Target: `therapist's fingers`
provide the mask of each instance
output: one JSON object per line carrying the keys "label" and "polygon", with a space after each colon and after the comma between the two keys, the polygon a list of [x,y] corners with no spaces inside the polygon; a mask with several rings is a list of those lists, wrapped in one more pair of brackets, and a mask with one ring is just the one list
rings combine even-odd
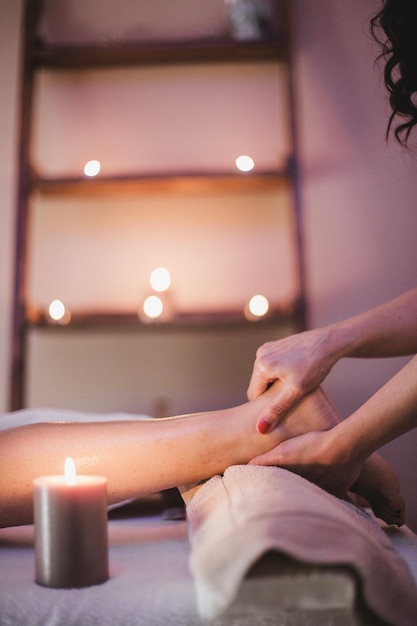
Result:
{"label": "therapist's fingers", "polygon": [[278,376],[268,374],[265,367],[259,364],[258,361],[255,361],[251,378],[248,387],[247,392],[247,396],[250,401],[254,400],[263,393],[267,389],[269,385],[277,380]]}
{"label": "therapist's fingers", "polygon": [[304,393],[301,390],[286,383],[280,389],[276,396],[274,396],[269,404],[264,409],[258,417],[257,425],[257,429],[262,435],[272,431],[280,422],[288,411],[300,400]]}
{"label": "therapist's fingers", "polygon": [[270,466],[285,467],[285,461],[286,459],[284,442],[283,442],[277,446],[273,449],[254,458],[249,461],[248,465],[257,465]]}

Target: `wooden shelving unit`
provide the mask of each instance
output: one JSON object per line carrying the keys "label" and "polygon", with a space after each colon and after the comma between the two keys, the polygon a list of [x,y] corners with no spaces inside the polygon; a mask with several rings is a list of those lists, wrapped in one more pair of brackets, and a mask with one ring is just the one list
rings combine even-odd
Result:
{"label": "wooden shelving unit", "polygon": [[[301,219],[296,152],[296,134],[290,48],[290,1],[282,2],[287,20],[274,38],[251,41],[238,41],[228,38],[144,43],[126,42],[122,44],[66,46],[50,45],[39,38],[39,26],[43,3],[39,0],[27,0],[25,4],[23,31],[21,106],[18,196],[16,215],[16,247],[13,344],[11,371],[11,386],[10,407],[13,411],[25,405],[25,390],[27,335],[31,328],[55,328],[57,332],[80,329],[114,327],[134,329],[145,332],[148,327],[164,329],[208,327],[222,325],[250,325],[241,311],[222,311],[197,314],[181,312],[168,322],[146,324],[140,323],[136,314],[123,312],[73,312],[69,327],[51,323],[44,311],[35,310],[27,301],[28,245],[30,238],[30,200],[35,193],[44,197],[110,196],[124,196],[146,194],[164,194],[258,192],[290,187],[293,193],[296,230],[296,238],[299,278],[301,297],[287,310],[273,310],[260,324],[292,320],[299,329],[303,328],[305,323],[304,281]],[[289,67],[290,132],[292,145],[287,164],[280,171],[258,171],[254,174],[238,174],[219,171],[133,172],[89,178],[75,176],[51,177],[38,172],[31,161],[33,128],[33,112],[35,77],[39,70],[47,69],[52,71],[83,70],[140,66],[266,62],[280,61]]]}
{"label": "wooden shelving unit", "polygon": [[287,41],[278,34],[274,39],[262,41],[249,41],[241,42],[229,39],[209,39],[175,42],[129,43],[121,45],[93,46],[51,46],[39,44],[34,46],[33,57],[33,63],[39,67],[59,69],[81,69],[107,67],[120,67],[144,65],[221,63],[232,62],[243,62],[288,60],[288,48]]}
{"label": "wooden shelving unit", "polygon": [[287,171],[281,172],[265,172],[247,175],[236,174],[187,172],[159,174],[139,175],[131,174],[120,176],[101,176],[97,178],[81,178],[77,177],[59,178],[43,178],[32,174],[30,182],[30,191],[38,191],[45,196],[82,195],[92,194],[99,195],[118,195],[146,193],[208,193],[212,191],[228,193],[239,191],[244,192],[254,192],[278,189],[284,184],[288,184],[289,176]]}
{"label": "wooden shelving unit", "polygon": [[248,321],[240,310],[217,311],[205,313],[192,313],[182,312],[177,314],[170,319],[169,323],[165,322],[151,321],[147,323],[139,321],[137,313],[104,312],[76,312],[67,325],[52,321],[44,311],[31,310],[27,317],[27,324],[49,330],[54,329],[58,332],[92,328],[105,330],[117,327],[146,332],[149,328],[169,331],[176,328],[195,330],[199,328],[224,327],[233,327],[240,326],[250,328],[254,323],[266,326],[270,326],[283,321],[287,322],[292,320],[297,313],[297,308],[290,311],[280,310],[270,310],[265,318],[256,322]]}

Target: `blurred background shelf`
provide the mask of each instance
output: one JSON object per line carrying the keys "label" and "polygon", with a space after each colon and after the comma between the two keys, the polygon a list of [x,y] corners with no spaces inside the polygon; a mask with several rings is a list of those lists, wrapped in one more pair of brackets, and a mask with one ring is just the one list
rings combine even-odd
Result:
{"label": "blurred background shelf", "polygon": [[[87,2],[80,0],[26,0],[22,33],[21,102],[13,338],[10,409],[49,404],[94,410],[104,404],[99,393],[106,393],[106,408],[122,410],[141,403],[150,410],[159,394],[171,395],[171,413],[242,401],[257,346],[263,341],[304,329],[306,316],[301,213],[298,174],[296,113],[291,54],[291,2],[285,0],[252,1],[256,21],[248,25],[251,33],[241,31],[224,0],[183,0],[178,4],[167,0],[112,0]],[[175,313],[164,321],[143,322],[136,312],[149,292],[148,275],[159,264],[170,268]],[[270,309],[265,317],[253,323],[244,317],[248,300],[258,292],[268,298]],[[60,299],[72,316],[68,326],[52,323],[46,312],[53,299]],[[135,375],[128,390],[120,378],[122,350]],[[102,168],[96,177],[84,176],[83,169],[88,159],[99,159]],[[234,161],[242,154],[254,159],[253,171],[239,172]],[[151,350],[153,365],[150,372],[143,355]],[[117,371],[111,370],[112,356],[120,352]],[[193,394],[180,391],[192,379]],[[171,382],[162,372],[176,372]],[[126,333],[140,336],[127,342]],[[105,377],[105,389],[96,386]]]}

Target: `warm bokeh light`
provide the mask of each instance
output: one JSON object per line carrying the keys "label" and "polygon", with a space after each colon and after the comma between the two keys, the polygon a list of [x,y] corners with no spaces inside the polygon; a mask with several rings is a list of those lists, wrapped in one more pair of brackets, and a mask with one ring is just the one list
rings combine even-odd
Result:
{"label": "warm bokeh light", "polygon": [[67,311],[65,306],[61,300],[55,299],[50,304],[48,310],[49,315],[51,319],[57,322],[64,322],[69,321],[69,312]]}
{"label": "warm bokeh light", "polygon": [[235,162],[237,167],[240,171],[245,172],[251,171],[254,167],[254,165],[255,165],[253,160],[250,156],[246,155],[242,155],[238,157],[237,157]]}
{"label": "warm bokeh light", "polygon": [[171,276],[169,271],[164,267],[158,267],[152,271],[150,278],[150,282],[151,286],[155,291],[162,292],[168,290],[171,284]]}
{"label": "warm bokeh light", "polygon": [[248,309],[250,314],[256,317],[262,317],[268,312],[269,308],[269,304],[268,299],[264,296],[259,294],[254,296],[249,300]]}
{"label": "warm bokeh light", "polygon": [[90,160],[85,164],[84,169],[84,173],[86,176],[93,177],[95,176],[100,172],[101,166],[100,162],[97,160]]}
{"label": "warm bokeh light", "polygon": [[152,295],[146,298],[143,304],[143,310],[146,316],[151,319],[155,319],[161,316],[164,308],[162,300],[158,296]]}

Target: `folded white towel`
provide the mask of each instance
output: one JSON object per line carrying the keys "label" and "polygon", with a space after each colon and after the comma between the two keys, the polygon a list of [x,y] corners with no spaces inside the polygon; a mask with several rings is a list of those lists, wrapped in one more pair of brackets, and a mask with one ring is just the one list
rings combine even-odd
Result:
{"label": "folded white towel", "polygon": [[361,579],[364,599],[368,607],[388,623],[398,626],[415,626],[417,613],[417,588],[406,562],[394,551],[390,542],[378,525],[367,513],[332,496],[300,477],[280,468],[255,466],[232,466],[221,476],[213,477],[198,490],[187,506],[191,547],[190,564],[195,583],[199,610],[202,617],[211,619],[219,615],[230,606],[247,571],[263,554],[271,550],[280,551],[303,563],[351,566]]}

